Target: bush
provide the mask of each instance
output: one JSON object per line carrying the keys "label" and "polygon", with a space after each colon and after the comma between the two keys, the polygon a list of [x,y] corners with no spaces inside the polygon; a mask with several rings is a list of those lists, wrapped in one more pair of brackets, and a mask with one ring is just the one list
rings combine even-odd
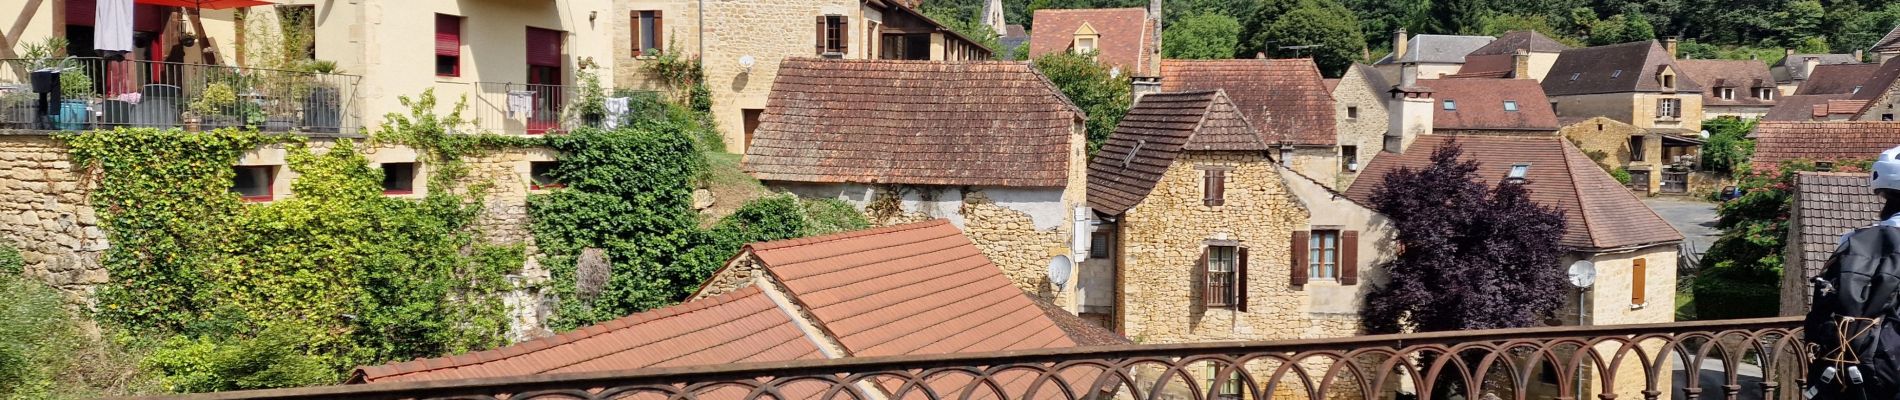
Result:
{"label": "bush", "polygon": [[18,276],[24,274],[24,260],[19,250],[13,246],[9,245],[0,245],[0,276]]}
{"label": "bush", "polygon": [[1610,171],[1610,175],[1621,184],[1625,185],[1629,184],[1632,179],[1630,172],[1625,168],[1617,168]]}
{"label": "bush", "polygon": [[58,292],[40,283],[15,276],[0,275],[0,339],[0,374],[0,399],[41,399],[86,398],[142,392],[143,381],[127,359],[132,358],[111,342],[88,337],[83,330],[80,317],[67,310]]}
{"label": "bush", "polygon": [[294,387],[334,383],[341,380],[338,371],[330,366],[334,362],[307,353],[305,332],[300,329],[280,327],[270,329],[253,338],[226,338],[222,339],[175,337],[166,341],[149,357],[143,361],[144,367],[162,374],[166,388],[175,392],[198,393],[237,390]]}

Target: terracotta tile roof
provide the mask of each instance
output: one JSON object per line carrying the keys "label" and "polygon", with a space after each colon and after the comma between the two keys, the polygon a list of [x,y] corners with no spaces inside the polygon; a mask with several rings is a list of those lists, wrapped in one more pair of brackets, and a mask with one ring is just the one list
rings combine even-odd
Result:
{"label": "terracotta tile roof", "polygon": [[1520,30],[1507,32],[1488,44],[1469,53],[1466,57],[1469,64],[1471,56],[1502,55],[1514,55],[1517,50],[1521,49],[1536,53],[1558,53],[1572,48],[1533,30]]}
{"label": "terracotta tile roof", "polygon": [[1148,94],[1132,107],[1089,164],[1088,204],[1096,211],[1112,215],[1119,214],[1141,202],[1150,192],[1182,151],[1266,151],[1270,149],[1221,91],[1197,91]]}
{"label": "terracotta tile roof", "polygon": [[[1665,49],[1655,41],[1645,41],[1565,50],[1560,54],[1543,82],[1543,86],[1547,95],[1552,96],[1633,92],[1657,92],[1662,90],[1658,75],[1663,67],[1674,65],[1673,61]],[[1702,91],[1702,84],[1678,70],[1677,91],[1685,93],[1698,93]]]}
{"label": "terracotta tile roof", "polygon": [[[1418,81],[1420,85],[1434,90],[1433,98],[1439,103],[1434,106],[1433,128],[1437,130],[1514,130],[1555,132],[1560,127],[1554,112],[1537,81],[1528,79],[1429,79]],[[1506,111],[1506,102],[1515,102],[1518,111]],[[1455,103],[1455,110],[1446,110],[1446,102]]]}
{"label": "terracotta tile roof", "polygon": [[1333,78],[1323,79],[1324,88],[1330,93],[1335,91],[1341,79]]}
{"label": "terracotta tile roof", "polygon": [[1857,113],[1866,107],[1870,100],[1829,100],[1825,105],[1825,115],[1852,114]]}
{"label": "terracotta tile roof", "polygon": [[1262,135],[1268,144],[1332,146],[1337,144],[1334,101],[1312,59],[1238,59],[1234,60],[1164,60],[1162,64],[1162,91],[1167,92],[1222,90],[1239,107],[1243,115]]}
{"label": "terracotta tile roof", "polygon": [[[1773,105],[1775,101],[1761,99],[1755,96],[1754,89],[1763,88],[1776,88],[1776,83],[1766,64],[1756,60],[1676,60],[1675,64],[1682,76],[1687,76],[1706,88],[1703,92],[1704,104],[1719,106],[1742,105],[1750,106]],[[1723,100],[1717,88],[1734,88],[1733,100]]]}
{"label": "terracotta tile roof", "polygon": [[1900,122],[1858,121],[1830,121],[1826,122],[1761,122],[1752,134],[1755,139],[1755,151],[1751,159],[1755,169],[1776,169],[1781,162],[1802,159],[1814,161],[1841,160],[1870,160],[1879,153],[1900,144]]}
{"label": "terracotta tile roof", "polygon": [[1869,63],[1859,64],[1841,64],[1819,65],[1814,68],[1807,80],[1803,81],[1794,94],[1799,95],[1853,94],[1878,72],[1881,65]]}
{"label": "terracotta tile roof", "polygon": [[1529,164],[1527,178],[1532,200],[1541,205],[1558,208],[1564,213],[1567,229],[1560,242],[1565,247],[1576,249],[1607,249],[1681,242],[1682,235],[1565,139],[1557,136],[1501,135],[1421,135],[1405,153],[1397,154],[1386,153],[1374,158],[1346,192],[1349,198],[1368,204],[1376,188],[1383,184],[1383,175],[1404,168],[1417,168],[1429,165],[1431,153],[1455,139],[1464,148],[1463,159],[1480,163],[1480,174],[1488,185],[1505,179],[1513,165],[1521,163]]}
{"label": "terracotta tile roof", "polygon": [[1884,201],[1870,191],[1867,173],[1799,172],[1795,179],[1793,209],[1801,218],[1790,223],[1789,234],[1804,255],[1802,267],[1809,276],[1817,276],[1839,244],[1838,240],[1842,235],[1855,229],[1868,226],[1878,220]]}
{"label": "terracotta tile roof", "polygon": [[[1489,36],[1442,35],[1433,34],[1416,34],[1407,40],[1407,51],[1397,63],[1428,63],[1453,64],[1465,62],[1466,55],[1493,42],[1496,38]],[[1391,53],[1376,61],[1374,65],[1395,64]]]}
{"label": "terracotta tile roof", "polygon": [[1888,33],[1874,44],[1870,49],[1875,53],[1900,51],[1900,26],[1896,26],[1893,30]]}
{"label": "terracotta tile roof", "polygon": [[1761,121],[1813,121],[1818,110],[1822,113],[1821,117],[1825,117],[1828,103],[1832,100],[1844,100],[1852,95],[1846,94],[1830,94],[1826,95],[1797,95],[1785,96],[1777,100],[1776,105],[1767,112]]}
{"label": "terracotta tile roof", "polygon": [[1081,138],[1074,131],[1077,121],[1085,117],[1043,76],[1024,63],[863,60],[827,60],[796,58],[783,61],[743,166],[745,170],[763,181],[838,182],[1035,187],[1058,187],[1068,183],[1071,142]]}
{"label": "terracotta tile roof", "polygon": [[854,356],[919,355],[1071,347],[1077,345],[1029,299],[1027,294],[1004,276],[957,227],[942,219],[925,222],[826,236],[750,245],[747,249]]}
{"label": "terracotta tile roof", "polygon": [[1157,42],[1153,36],[1154,27],[1145,8],[1114,8],[1109,9],[1037,9],[1032,17],[1034,29],[1030,31],[1030,55],[1032,59],[1046,54],[1071,51],[1076,33],[1085,23],[1100,35],[1097,45],[1099,60],[1106,65],[1116,66],[1131,76],[1155,76],[1149,69],[1152,58],[1159,56]]}
{"label": "terracotta tile roof", "polygon": [[789,316],[754,286],[723,295],[640,313],[562,334],[497,349],[440,358],[423,359],[386,365],[361,367],[353,372],[351,381],[362,383],[459,379],[680,366],[810,359],[822,358],[816,347],[794,326]]}

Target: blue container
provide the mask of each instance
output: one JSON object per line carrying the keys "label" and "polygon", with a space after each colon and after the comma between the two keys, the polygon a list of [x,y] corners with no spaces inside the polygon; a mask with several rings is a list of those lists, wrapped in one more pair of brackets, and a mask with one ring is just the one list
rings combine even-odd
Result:
{"label": "blue container", "polygon": [[63,100],[60,107],[60,111],[57,117],[55,127],[60,130],[71,131],[75,131],[83,129],[88,117],[88,103],[83,100]]}

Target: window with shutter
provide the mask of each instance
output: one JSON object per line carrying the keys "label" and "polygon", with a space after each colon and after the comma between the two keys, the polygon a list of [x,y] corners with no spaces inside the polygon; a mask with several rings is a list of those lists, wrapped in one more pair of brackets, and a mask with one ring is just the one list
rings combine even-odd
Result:
{"label": "window with shutter", "polygon": [[1203,171],[1204,176],[1203,189],[1203,197],[1204,205],[1209,206],[1219,206],[1224,205],[1224,196],[1225,174],[1226,170],[1220,169],[1207,169]]}
{"label": "window with shutter", "polygon": [[1234,305],[1236,297],[1235,290],[1237,279],[1237,257],[1236,246],[1208,246],[1206,250],[1204,269],[1206,286],[1202,302],[1208,307],[1230,307]]}
{"label": "window with shutter", "polygon": [[1294,231],[1289,253],[1290,257],[1290,284],[1294,286],[1307,285],[1309,278],[1309,266],[1307,262],[1309,258],[1308,244],[1311,239],[1311,232],[1305,231]]}
{"label": "window with shutter", "polygon": [[1357,231],[1341,231],[1340,236],[1339,283],[1346,285],[1353,285],[1357,284],[1359,266],[1358,259],[1358,250],[1359,244]]}
{"label": "window with shutter", "polygon": [[1632,261],[1631,304],[1634,306],[1641,306],[1646,304],[1646,259],[1638,258]]}
{"label": "window with shutter", "polygon": [[633,27],[632,31],[634,48],[632,50],[635,57],[659,55],[665,45],[662,24],[662,12],[655,10],[647,10],[645,11],[633,11],[632,22]]}
{"label": "window with shutter", "polygon": [[526,63],[531,66],[552,67],[558,68],[562,66],[562,31],[528,27],[526,33]]}
{"label": "window with shutter", "polygon": [[1309,233],[1307,242],[1308,248],[1306,264],[1308,268],[1308,279],[1338,279],[1339,231],[1335,230],[1314,230]]}
{"label": "window with shutter", "polygon": [[821,55],[841,55],[848,52],[848,21],[844,15],[825,15],[817,17],[816,23],[817,33],[816,51]]}
{"label": "window with shutter", "polygon": [[436,14],[435,21],[435,70],[437,76],[459,76],[462,17],[443,14]]}

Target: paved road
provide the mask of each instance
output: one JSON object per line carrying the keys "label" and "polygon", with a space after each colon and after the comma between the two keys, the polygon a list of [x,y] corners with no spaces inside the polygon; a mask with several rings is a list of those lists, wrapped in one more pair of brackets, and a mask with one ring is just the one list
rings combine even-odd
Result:
{"label": "paved road", "polygon": [[1684,235],[1688,246],[1697,254],[1708,248],[1721,232],[1714,227],[1717,219],[1715,203],[1697,199],[1665,197],[1645,198],[1644,203],[1654,210]]}

